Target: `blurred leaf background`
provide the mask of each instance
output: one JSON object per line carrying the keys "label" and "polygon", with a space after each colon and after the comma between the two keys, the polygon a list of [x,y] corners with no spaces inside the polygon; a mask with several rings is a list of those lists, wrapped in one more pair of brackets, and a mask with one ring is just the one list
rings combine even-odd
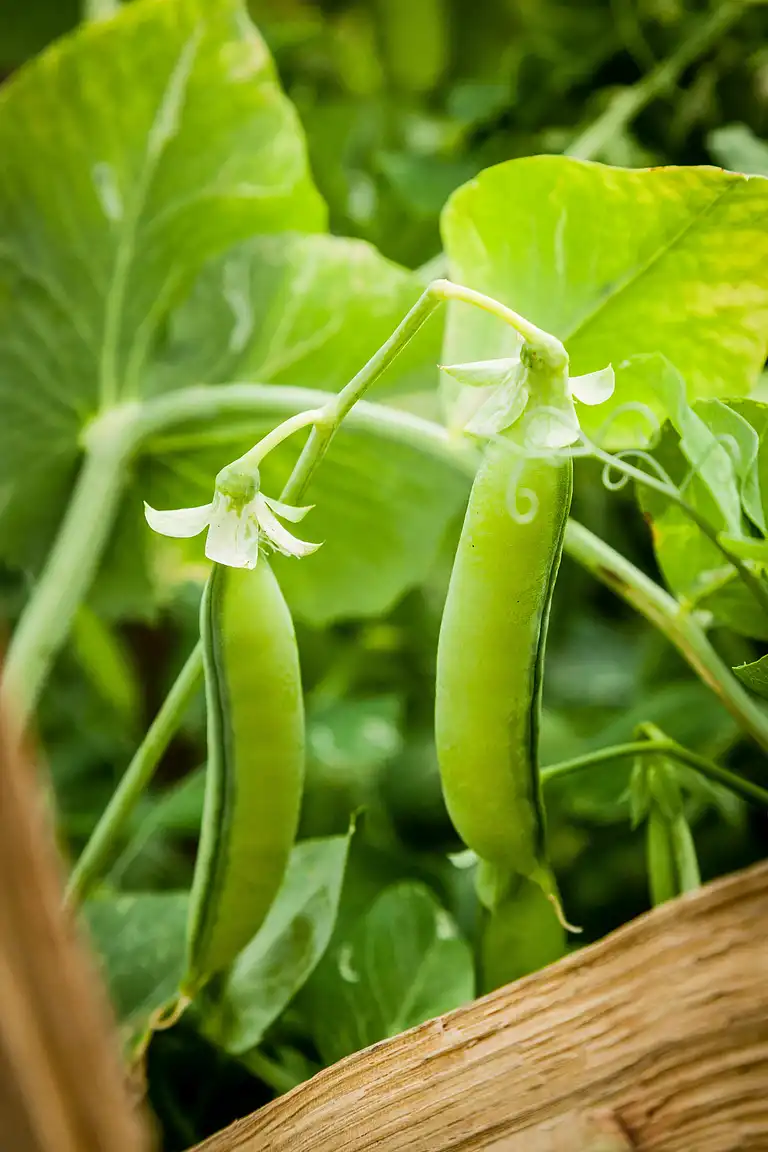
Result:
{"label": "blurred leaf background", "polygon": [[[432,738],[433,681],[437,630],[464,498],[461,485],[432,471],[416,474],[406,450],[388,466],[371,447],[368,465],[381,479],[382,555],[381,586],[343,588],[325,616],[298,575],[299,635],[308,706],[310,756],[300,838],[321,845],[311,894],[315,935],[301,945],[317,967],[301,991],[275,994],[288,1005],[278,1020],[258,1028],[246,1052],[225,1016],[201,1028],[193,1016],[151,1042],[147,1057],[148,1086],[168,1150],[184,1148],[347,1052],[469,998],[476,988],[467,941],[475,941],[477,912],[469,870],[450,862],[461,848],[442,803]],[[487,166],[513,157],[563,150],[613,100],[696,35],[718,5],[679,0],[425,0],[251,0],[250,7],[306,132],[313,176],[329,207],[331,232],[371,242],[387,258],[413,271],[440,256],[439,213],[449,193]],[[52,773],[63,843],[74,853],[81,847],[197,634],[198,572],[168,581],[166,596],[151,595],[134,563],[143,527],[127,523],[46,693],[38,724]],[[557,586],[547,663],[541,761],[547,763],[630,738],[637,722],[652,721],[685,745],[750,771],[757,752],[737,740],[736,725],[660,636],[567,559]],[[174,931],[181,922],[200,818],[205,752],[203,703],[199,698],[171,748],[109,876],[121,897],[88,913],[127,1032],[133,1039],[175,968]],[[629,125],[609,139],[596,159],[627,166],[712,163],[768,176],[768,9],[762,4],[735,4],[729,28]],[[594,939],[648,907],[643,836],[630,825],[629,764],[616,762],[552,784],[547,790],[551,852],[569,917]],[[690,803],[704,880],[766,854],[767,821],[720,792],[702,788]],[[578,465],[574,514],[658,579],[647,530],[630,493],[607,494],[595,464]],[[74,0],[4,0],[0,5],[0,72],[7,76],[83,16]],[[411,539],[402,540],[387,519],[387,467],[413,475]],[[418,279],[355,248],[375,276],[390,277],[397,308],[378,317],[381,340],[414,298]],[[187,306],[189,326],[208,316],[215,351],[217,279],[214,266]],[[754,661],[762,650],[733,626],[711,634],[729,665]],[[417,392],[401,385],[401,405],[429,415],[437,411],[424,345]],[[29,579],[23,563],[1,569],[5,613],[17,614]],[[305,385],[337,388],[348,367],[331,344]],[[403,547],[423,548],[417,584],[404,593],[396,558]],[[256,244],[269,250],[259,301],[281,273],[281,246],[272,240]],[[322,259],[333,263],[339,250],[322,238],[323,253],[311,305],[323,299]],[[338,459],[338,484],[348,483],[341,437]],[[409,946],[388,958],[389,932]],[[346,834],[352,814],[362,812],[347,852]],[[251,348],[247,369],[257,373],[263,362]],[[417,988],[408,983],[420,964],[426,977]],[[167,476],[144,478],[167,492]],[[250,969],[244,960],[238,979],[247,987]],[[291,925],[311,901],[304,892]],[[163,919],[167,939],[153,931]]]}

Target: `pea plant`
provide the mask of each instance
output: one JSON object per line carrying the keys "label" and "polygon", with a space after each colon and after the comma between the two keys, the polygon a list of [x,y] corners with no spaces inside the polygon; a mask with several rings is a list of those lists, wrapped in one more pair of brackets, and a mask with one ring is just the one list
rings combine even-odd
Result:
{"label": "pea plant", "polygon": [[[344,1055],[552,962],[604,929],[589,897],[569,883],[571,866],[640,840],[637,911],[700,885],[698,834],[741,827],[768,803],[768,658],[758,648],[768,637],[768,406],[758,398],[768,332],[768,181],[714,168],[622,169],[555,155],[513,160],[485,170],[452,194],[440,218],[447,271],[437,278],[397,267],[364,242],[330,236],[296,116],[240,0],[138,0],[112,18],[88,24],[23,67],[0,91],[0,398],[0,528],[7,616],[14,621],[3,670],[2,701],[20,732],[37,723],[43,740],[66,729],[69,685],[85,681],[96,701],[75,746],[50,747],[57,817],[73,858],[68,890],[101,956],[133,1063],[180,1036],[188,1051],[279,1093]],[[557,617],[605,587],[651,626],[643,633],[661,665],[678,670],[675,708],[626,700],[618,715],[591,728],[548,707],[549,684],[569,675]],[[175,679],[155,685],[144,725],[119,637],[127,621],[149,633],[161,620],[173,635]],[[618,505],[644,541],[645,518],[663,585],[600,531],[606,508]],[[73,828],[71,796],[94,784],[86,769],[104,750],[96,818]],[[204,761],[163,777],[174,749],[192,746],[205,723]],[[403,701],[380,687],[412,678],[428,688],[403,716]],[[600,653],[571,667],[570,676],[598,686]]]}

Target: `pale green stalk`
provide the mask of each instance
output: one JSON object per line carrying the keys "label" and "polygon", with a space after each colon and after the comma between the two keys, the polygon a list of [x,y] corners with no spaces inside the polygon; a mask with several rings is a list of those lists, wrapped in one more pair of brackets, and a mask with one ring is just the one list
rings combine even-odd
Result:
{"label": "pale green stalk", "polygon": [[679,490],[652,475],[601,449],[589,441],[585,441],[590,453],[608,467],[619,471],[640,485],[658,492],[677,505],[699,529],[735,570],[738,576],[762,611],[768,615],[768,589],[738,556],[721,540],[718,532],[682,495]]}
{"label": "pale green stalk", "polygon": [[67,889],[67,899],[80,901],[87,897],[109,861],[110,855],[122,829],[130,817],[152,777],[160,760],[202,683],[203,677],[202,645],[199,641],[189,656],[119,783],[84,850],[73,868]]}
{"label": "pale green stalk", "polygon": [[296,432],[316,423],[322,416],[320,408],[307,411],[302,411],[284,421],[264,437],[251,449],[242,456],[228,465],[228,470],[236,471],[242,468],[245,472],[257,468],[270,452]]}
{"label": "pale green stalk", "polygon": [[764,751],[768,752],[768,712],[748,694],[717,654],[694,617],[669,594],[606,543],[575,520],[570,520],[566,529],[564,550],[573,559],[621,597],[667,637],[701,679],[719,698],[743,730],[749,734]]}
{"label": "pale green stalk", "polygon": [[543,767],[540,772],[543,783],[579,772],[586,768],[618,759],[652,756],[662,754],[678,762],[694,769],[707,778],[727,788],[749,802],[763,809],[768,809],[768,790],[732,772],[713,761],[687,749],[670,738],[634,741],[599,749],[568,760]]}
{"label": "pale green stalk", "polygon": [[716,5],[707,19],[703,19],[694,33],[680,44],[674,53],[648,72],[639,82],[614,96],[604,111],[565,149],[564,154],[576,159],[591,160],[620,132],[626,129],[639,113],[657,97],[672,88],[687,67],[712,48],[723,35],[740,17],[747,6],[743,3],[722,3]]}
{"label": "pale green stalk", "polygon": [[128,461],[133,451],[133,407],[114,411],[101,421],[98,438],[86,438],[84,462],[57,537],[10,642],[0,687],[2,702],[18,731],[24,731],[55,658],[67,636],[73,616],[89,588],[109,538],[125,484]]}

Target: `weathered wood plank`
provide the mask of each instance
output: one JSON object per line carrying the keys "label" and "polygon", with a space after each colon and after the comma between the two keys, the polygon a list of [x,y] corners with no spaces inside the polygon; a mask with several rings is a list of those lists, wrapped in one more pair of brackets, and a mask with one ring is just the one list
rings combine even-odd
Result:
{"label": "weathered wood plank", "polygon": [[626,1152],[766,1152],[768,1148],[768,863],[725,879],[641,917],[605,939],[536,974],[466,1007],[352,1056],[199,1146],[199,1152],[475,1152]]}
{"label": "weathered wood plank", "polygon": [[62,871],[41,790],[27,758],[21,755],[5,724],[0,723],[0,1147],[5,1152],[147,1152],[150,1146],[149,1129],[132,1102],[120,1059],[120,1044],[101,977],[79,937],[73,917],[63,909]]}

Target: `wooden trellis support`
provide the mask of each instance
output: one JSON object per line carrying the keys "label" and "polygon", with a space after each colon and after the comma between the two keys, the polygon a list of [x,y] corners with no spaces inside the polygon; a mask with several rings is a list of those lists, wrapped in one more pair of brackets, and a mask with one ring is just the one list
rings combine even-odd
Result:
{"label": "wooden trellis support", "polygon": [[352,1056],[199,1146],[199,1152],[558,1152],[766,1152],[768,1148],[768,864],[763,864],[715,883],[649,913],[597,943],[536,974],[468,1006]]}

